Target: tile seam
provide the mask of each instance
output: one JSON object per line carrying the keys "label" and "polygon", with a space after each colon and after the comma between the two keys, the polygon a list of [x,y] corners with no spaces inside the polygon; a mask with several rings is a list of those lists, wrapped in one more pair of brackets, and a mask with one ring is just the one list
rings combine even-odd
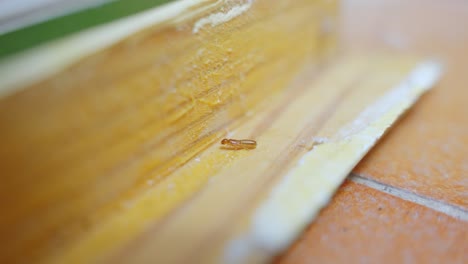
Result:
{"label": "tile seam", "polygon": [[428,196],[423,196],[410,191],[399,188],[386,184],[377,181],[354,173],[351,173],[348,177],[348,179],[356,183],[361,184],[376,190],[386,193],[404,200],[412,202],[445,214],[457,219],[465,221],[468,221],[468,211],[460,207],[427,197]]}

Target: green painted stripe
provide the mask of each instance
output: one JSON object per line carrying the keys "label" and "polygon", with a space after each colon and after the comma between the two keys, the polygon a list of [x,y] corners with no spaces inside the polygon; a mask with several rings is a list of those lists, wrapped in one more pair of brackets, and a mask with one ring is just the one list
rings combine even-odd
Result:
{"label": "green painted stripe", "polygon": [[75,32],[131,15],[145,10],[175,0],[115,0],[101,5],[92,7],[62,16],[58,17],[7,33],[0,36],[0,59],[35,46],[67,35]]}

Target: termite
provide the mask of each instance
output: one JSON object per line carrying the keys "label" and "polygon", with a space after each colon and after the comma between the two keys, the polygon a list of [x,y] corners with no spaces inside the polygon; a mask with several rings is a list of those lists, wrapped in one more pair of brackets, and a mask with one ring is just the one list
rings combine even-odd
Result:
{"label": "termite", "polygon": [[256,148],[257,144],[258,143],[254,140],[248,139],[235,140],[237,139],[226,139],[226,138],[221,141],[221,143],[222,145],[227,146],[234,149],[252,149]]}

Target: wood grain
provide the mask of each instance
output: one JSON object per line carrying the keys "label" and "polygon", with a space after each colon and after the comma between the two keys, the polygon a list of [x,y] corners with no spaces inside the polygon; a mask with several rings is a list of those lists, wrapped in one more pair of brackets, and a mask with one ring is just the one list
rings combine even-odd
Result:
{"label": "wood grain", "polygon": [[[5,245],[1,250],[0,258],[7,262],[46,260],[52,256],[60,255],[93,236],[94,229],[99,229],[124,211],[135,197],[144,196],[149,189],[159,186],[195,156],[218,141],[228,129],[269,104],[269,100],[287,93],[296,94],[290,82],[305,68],[316,68],[333,48],[335,34],[322,28],[322,21],[333,21],[336,16],[336,2],[304,1],[287,2],[277,1],[272,5],[270,1],[183,1],[142,15],[144,19],[134,18],[96,29],[26,52],[1,63],[0,134],[2,145],[0,152],[2,183],[0,187],[0,208],[3,213],[0,223],[1,239]],[[207,178],[223,166],[213,166],[184,182],[187,190],[169,198],[164,194],[147,219],[142,216],[136,221],[156,220],[169,212],[205,183]],[[100,249],[103,255],[119,236],[115,229]],[[85,257],[97,257],[90,252]]]}

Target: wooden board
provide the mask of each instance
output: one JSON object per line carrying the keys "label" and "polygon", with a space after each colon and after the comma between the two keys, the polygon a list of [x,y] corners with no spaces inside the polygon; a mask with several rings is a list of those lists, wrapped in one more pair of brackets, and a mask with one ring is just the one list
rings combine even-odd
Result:
{"label": "wooden board", "polygon": [[[326,202],[350,170],[395,120],[438,78],[439,66],[431,62],[423,63],[417,58],[367,54],[360,57],[331,59],[336,41],[335,26],[337,6],[336,1],[285,1],[234,1],[179,1],[134,17],[75,35],[8,59],[0,64],[0,136],[3,147],[0,152],[2,178],[0,208],[4,215],[0,220],[2,246],[0,257],[7,262],[37,261],[63,263],[113,262],[241,262],[266,260],[285,247]],[[220,148],[219,139],[226,137],[257,139],[258,147],[252,150],[229,150]]]}
{"label": "wooden board", "polygon": [[[273,6],[270,1],[212,1],[184,0],[173,3],[47,44],[0,61],[0,137],[2,141],[0,152],[2,183],[0,187],[0,208],[4,214],[0,221],[1,239],[6,246],[0,249],[1,262],[16,262],[47,259],[67,252],[127,207],[127,201],[143,195],[153,185],[157,186],[204,150],[218,142],[229,126],[241,123],[249,116],[255,116],[257,111],[268,106],[272,98],[295,94],[300,87],[291,83],[305,69],[317,69],[333,51],[336,33],[331,27],[336,18],[336,1],[276,1]],[[186,191],[169,199],[163,199],[149,212],[153,221],[161,218],[202,187],[209,175],[201,173],[186,184]],[[116,233],[106,239],[114,241]],[[116,245],[109,243],[108,248],[113,249]]]}

